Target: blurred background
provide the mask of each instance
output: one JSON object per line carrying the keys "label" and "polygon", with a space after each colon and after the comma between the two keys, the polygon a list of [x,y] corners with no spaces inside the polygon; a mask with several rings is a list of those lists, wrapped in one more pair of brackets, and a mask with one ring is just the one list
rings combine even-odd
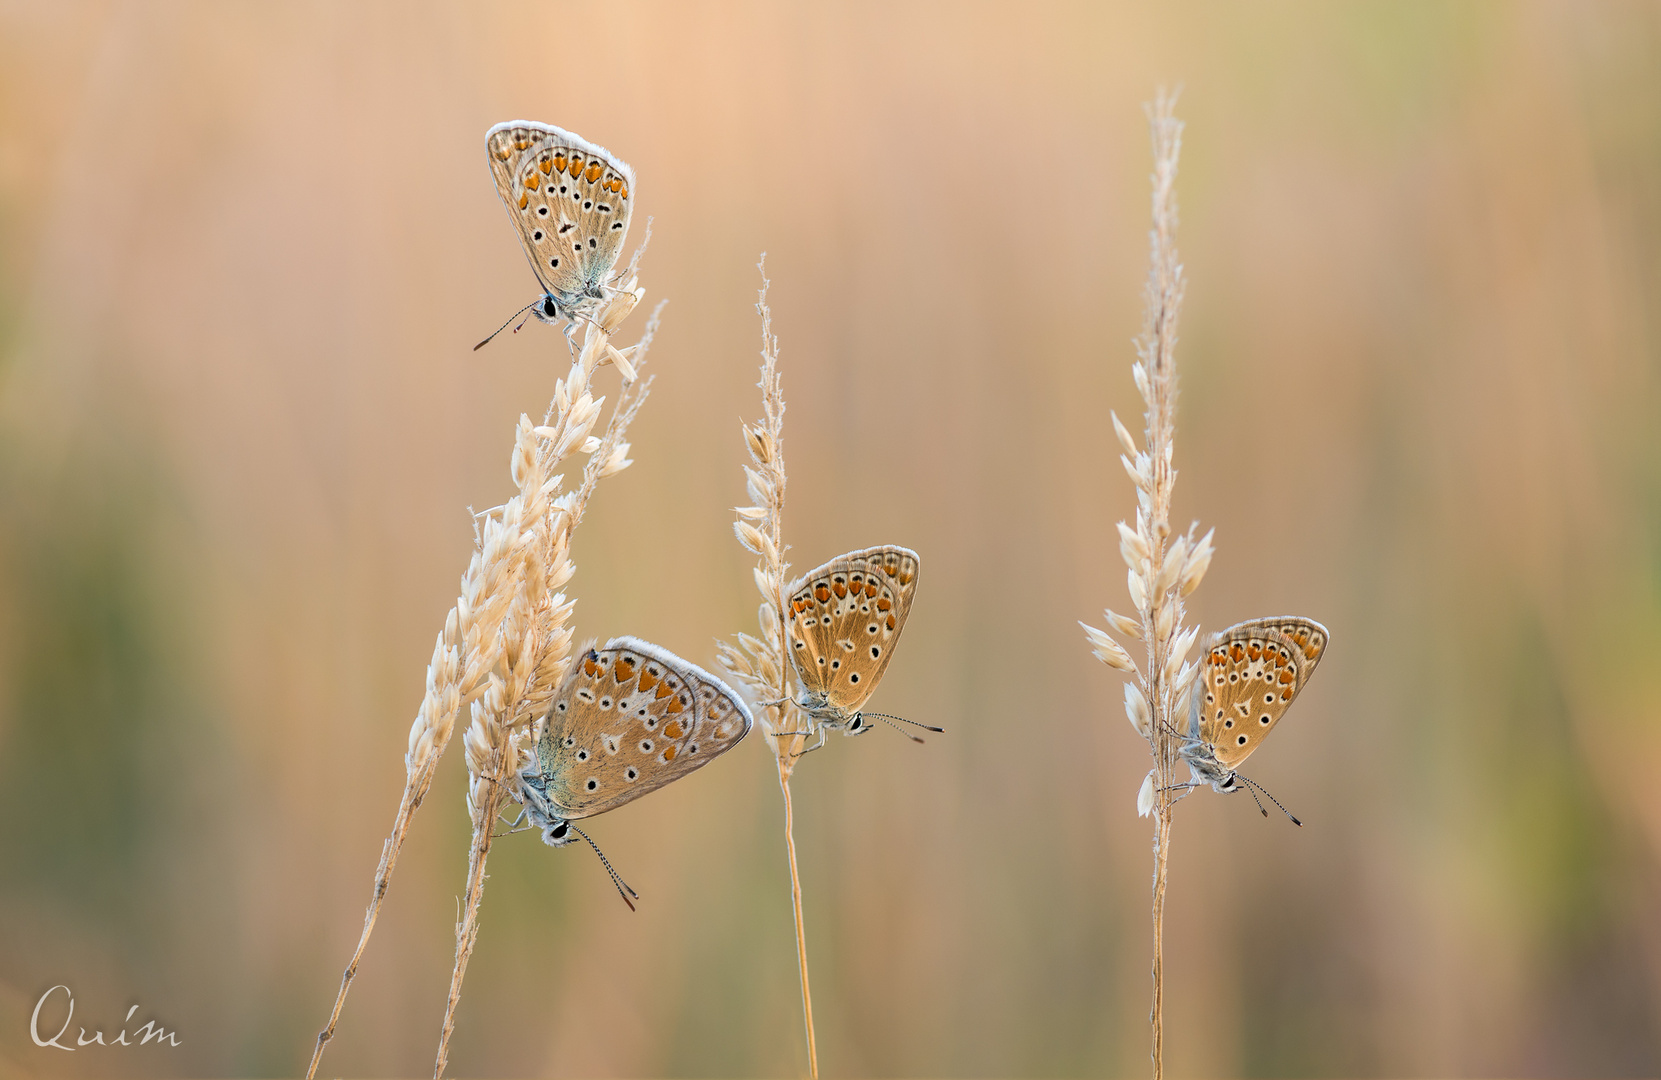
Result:
{"label": "blurred background", "polygon": [[[1655,658],[1661,647],[1661,9],[1652,4],[885,5],[163,5],[0,2],[0,1073],[10,1076],[269,1076],[301,1074],[361,925],[429,655],[472,545],[469,513],[506,499],[513,423],[541,413],[569,359],[559,331],[538,324],[469,349],[538,291],[486,170],[484,130],[509,117],[555,122],[609,147],[635,168],[648,302],[671,300],[652,357],[660,381],[633,430],[635,466],[602,486],[575,542],[578,636],[640,635],[710,666],[715,637],[755,627],[750,562],[729,529],[742,493],[740,419],[757,415],[757,255],[766,250],[788,407],[786,533],[799,571],[856,546],[903,542],[925,559],[917,607],[873,707],[948,727],[921,748],[882,730],[813,755],[794,782],[822,1068],[829,1077],[1138,1076],[1148,1068],[1150,823],[1133,812],[1148,754],[1123,717],[1120,678],[1092,658],[1076,621],[1128,606],[1113,524],[1134,511],[1107,412],[1141,426],[1130,370],[1146,261],[1149,155],[1141,103],[1181,83],[1184,308],[1176,517],[1216,527],[1217,558],[1189,610],[1206,628],[1291,611],[1323,620],[1333,644],[1311,687],[1249,772],[1306,821],[1303,829],[1207,791],[1180,805],[1168,915],[1167,1061],[1172,1077],[1633,1076],[1661,1072],[1661,737]],[[644,900],[631,915],[588,850],[499,842],[450,1060],[458,1076],[791,1076],[805,1074],[779,794],[765,743],[755,737],[710,769],[594,822],[592,833]],[[468,836],[456,746],[412,832],[324,1072],[374,1076],[428,1074],[444,1003]],[[88,1032],[158,1019],[179,1047],[38,1049],[26,1023],[43,990],[62,983]]]}

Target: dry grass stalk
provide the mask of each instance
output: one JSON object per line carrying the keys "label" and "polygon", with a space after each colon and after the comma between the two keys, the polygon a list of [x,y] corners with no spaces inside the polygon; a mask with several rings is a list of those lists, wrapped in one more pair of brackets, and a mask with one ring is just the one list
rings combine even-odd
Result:
{"label": "dry grass stalk", "polygon": [[[640,344],[623,351],[611,346],[610,336],[645,293],[632,278],[598,316],[566,378],[559,380],[542,427],[520,418],[511,466],[518,493],[503,505],[478,516],[474,551],[428,668],[425,695],[409,734],[406,756],[406,784],[375,875],[371,902],[325,1029],[319,1034],[306,1077],[314,1078],[324,1048],[334,1034],[348,991],[372,932],[410,822],[431,787],[437,764],[450,742],[461,705],[470,705],[474,722],[467,739],[470,774],[469,802],[475,821],[474,857],[470,857],[469,894],[474,918],[457,930],[470,927],[466,952],[476,934],[477,893],[473,871],[482,885],[483,863],[477,824],[486,805],[499,809],[503,784],[492,784],[493,797],[480,798],[474,743],[502,747],[500,760],[512,763],[514,744],[558,682],[568,658],[571,633],[564,625],[572,607],[558,591],[574,569],[566,556],[571,533],[597,480],[629,465],[621,435],[649,386],[636,380],[621,395],[603,439],[590,435],[602,409],[588,387],[596,367],[611,361],[631,381],[656,324],[656,313]],[[589,455],[580,490],[560,495],[561,477],[550,475],[552,468],[578,451]],[[454,981],[443,1037],[448,1036],[459,976]],[[458,970],[466,965],[458,942]]]}
{"label": "dry grass stalk", "polygon": [[[575,573],[568,549],[598,481],[630,465],[623,436],[650,391],[651,379],[638,379],[663,306],[654,311],[640,342],[620,357],[609,342],[609,332],[633,306],[639,294],[630,289],[601,311],[598,326],[590,325],[583,349],[556,395],[544,425],[533,429],[522,416],[515,471],[529,470],[520,492],[538,491],[545,500],[523,537],[526,563],[498,638],[500,651],[497,666],[488,673],[486,691],[471,703],[471,722],[464,740],[469,779],[468,802],[473,827],[462,916],[457,926],[456,954],[435,1066],[435,1078],[443,1076],[464,974],[477,939],[486,863],[501,810],[515,787],[525,741],[568,672],[573,631],[567,624],[575,602],[558,591]],[[591,414],[582,407],[594,368],[610,358],[629,379],[620,393],[603,437],[590,435],[600,402],[594,400]],[[578,489],[560,495],[561,476],[547,477],[552,468],[579,447],[589,455]],[[526,431],[537,437],[532,458],[523,456]]]}
{"label": "dry grass stalk", "polygon": [[761,378],[763,413],[761,421],[743,427],[751,464],[744,467],[751,505],[737,509],[734,530],[740,543],[759,558],[753,574],[762,599],[758,611],[759,638],[740,632],[737,646],[725,641],[717,641],[718,660],[760,704],[756,714],[774,757],[785,809],[785,828],[810,1074],[816,1080],[818,1074],[800,883],[793,833],[793,811],[789,780],[812,731],[811,722],[797,707],[790,692],[788,661],[784,653],[783,590],[788,582],[782,537],[782,514],[787,476],[782,453],[782,428],[785,406],[778,370],[778,341],[771,331],[764,257],[758,265],[763,277],[757,307],[762,321]]}
{"label": "dry grass stalk", "polygon": [[1211,531],[1196,540],[1194,527],[1173,538],[1170,523],[1171,498],[1176,475],[1173,469],[1176,329],[1185,282],[1174,242],[1177,212],[1174,188],[1183,126],[1174,116],[1175,95],[1161,90],[1148,112],[1154,160],[1150,270],[1145,293],[1144,324],[1131,374],[1146,405],[1143,449],[1114,414],[1114,429],[1126,453],[1120,458],[1138,493],[1135,526],[1119,522],[1120,552],[1128,568],[1127,580],[1134,616],[1105,612],[1109,625],[1121,635],[1145,642],[1145,669],[1105,631],[1081,623],[1098,659],[1134,678],[1125,687],[1126,713],[1134,728],[1149,742],[1155,766],[1143,780],[1137,799],[1138,813],[1155,817],[1153,900],[1153,1001],[1150,1017],[1154,1079],[1163,1080],[1163,922],[1172,810],[1184,794],[1176,789],[1184,698],[1199,668],[1185,659],[1199,628],[1183,628],[1184,598],[1196,589],[1212,558]]}

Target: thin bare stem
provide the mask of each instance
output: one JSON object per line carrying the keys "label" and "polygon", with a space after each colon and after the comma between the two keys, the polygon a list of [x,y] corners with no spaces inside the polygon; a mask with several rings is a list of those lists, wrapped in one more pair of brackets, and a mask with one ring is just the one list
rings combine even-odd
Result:
{"label": "thin bare stem", "polygon": [[797,864],[796,848],[793,837],[793,807],[787,771],[781,760],[779,774],[785,813],[785,832],[792,891],[794,922],[797,944],[805,1028],[811,1077],[817,1080],[818,1073],[815,1034],[813,1021],[802,903],[802,893]]}
{"label": "thin bare stem", "polygon": [[784,591],[788,564],[783,560],[782,517],[786,478],[782,447],[782,428],[785,406],[778,370],[778,341],[771,331],[764,255],[758,266],[763,276],[757,307],[762,321],[761,380],[763,419],[743,429],[751,464],[744,467],[751,506],[738,508],[734,529],[740,544],[759,557],[754,579],[763,601],[758,610],[759,639],[740,632],[737,645],[718,640],[716,647],[721,664],[749,690],[755,701],[767,703],[758,710],[765,738],[773,752],[785,809],[785,829],[810,1074],[816,1080],[818,1073],[801,892],[793,830],[793,811],[789,782],[814,730],[790,694],[789,665],[784,653]]}
{"label": "thin bare stem", "polygon": [[433,768],[438,758],[436,754],[424,770],[425,776],[410,778],[403,792],[390,835],[384,842],[380,860],[376,870],[372,900],[366,911],[364,925],[357,945],[345,969],[337,996],[325,1027],[318,1036],[306,1076],[310,1080],[315,1075],[324,1047],[332,1039],[350,987],[375,925],[391,874],[411,820],[431,785]]}

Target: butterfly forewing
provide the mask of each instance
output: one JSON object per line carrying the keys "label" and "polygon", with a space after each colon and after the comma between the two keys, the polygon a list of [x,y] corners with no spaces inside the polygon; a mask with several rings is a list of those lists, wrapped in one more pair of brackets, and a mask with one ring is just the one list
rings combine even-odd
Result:
{"label": "butterfly forewing", "polygon": [[558,127],[530,121],[509,121],[492,127],[487,134],[487,150],[495,184],[518,231],[534,272],[546,291],[566,307],[577,306],[602,283],[616,263],[628,229],[634,183],[633,169],[602,148]]}
{"label": "butterfly forewing", "polygon": [[553,699],[537,744],[537,768],[554,809],[568,819],[590,817],[633,800],[696,769],[737,744],[751,728],[751,715],[736,694],[722,680],[654,645],[628,637],[612,639],[604,648],[585,650]]}
{"label": "butterfly forewing", "polygon": [[1214,636],[1201,663],[1201,671],[1192,693],[1193,723],[1202,742],[1212,745],[1218,763],[1232,772],[1260,745],[1307,682],[1325,649],[1328,634],[1321,624],[1299,617],[1280,617],[1245,621]]}
{"label": "butterfly forewing", "polygon": [[882,546],[846,554],[805,575],[790,587],[787,614],[793,661],[803,688],[809,695],[824,694],[829,704],[848,714],[858,710],[875,689],[892,656],[915,593],[920,559],[914,551],[896,546]]}

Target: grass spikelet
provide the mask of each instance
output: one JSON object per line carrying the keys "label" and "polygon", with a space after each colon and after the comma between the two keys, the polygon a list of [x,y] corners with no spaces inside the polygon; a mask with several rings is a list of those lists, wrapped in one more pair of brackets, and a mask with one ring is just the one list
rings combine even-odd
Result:
{"label": "grass spikelet", "polygon": [[[516,492],[507,502],[475,516],[475,547],[428,667],[426,690],[407,739],[405,788],[377,869],[362,934],[347,966],[328,1022],[318,1037],[306,1077],[314,1078],[325,1046],[333,1036],[353,978],[368,943],[413,815],[430,789],[436,767],[452,739],[461,707],[469,709],[463,745],[469,774],[467,800],[473,827],[463,912],[457,927],[456,957],[434,1073],[442,1076],[462,980],[478,934],[478,914],[494,825],[514,785],[522,746],[569,666],[573,602],[561,591],[575,571],[568,554],[572,535],[599,480],[628,466],[626,430],[650,391],[651,379],[638,378],[663,305],[654,312],[639,343],[623,351],[611,345],[611,333],[645,294],[632,276],[588,325],[583,345],[567,374],[556,382],[553,398],[540,426],[523,415],[516,427],[509,465]],[[593,435],[605,402],[591,393],[594,373],[604,363],[613,363],[626,378],[602,436]],[[579,487],[564,491],[564,475],[553,470],[577,454],[586,455]]]}
{"label": "grass spikelet", "polygon": [[813,728],[791,698],[789,665],[785,654],[784,595],[789,565],[783,561],[782,516],[786,485],[783,445],[784,398],[778,370],[779,348],[772,333],[764,255],[758,266],[763,278],[757,305],[762,324],[761,375],[762,419],[742,428],[750,463],[744,467],[747,496],[753,505],[735,508],[734,532],[740,544],[759,558],[753,576],[761,599],[757,614],[759,636],[738,633],[736,643],[717,641],[718,662],[742,684],[758,704],[757,715],[769,748],[773,752],[785,810],[785,829],[810,1075],[817,1080],[818,1073],[800,882],[794,838],[790,779]]}
{"label": "grass spikelet", "polygon": [[1136,796],[1137,813],[1154,817],[1153,942],[1153,1000],[1150,1017],[1154,1079],[1163,1078],[1163,923],[1173,805],[1186,794],[1178,788],[1183,701],[1197,669],[1185,659],[1197,636],[1197,627],[1183,627],[1184,600],[1198,585],[1212,556],[1212,535],[1173,534],[1169,516],[1176,474],[1174,467],[1175,343],[1185,280],[1174,242],[1178,214],[1174,189],[1183,125],[1174,116],[1175,95],[1161,90],[1147,111],[1154,157],[1150,267],[1144,295],[1144,322],[1131,375],[1146,405],[1142,446],[1115,414],[1112,421],[1117,440],[1126,453],[1119,458],[1137,492],[1134,521],[1118,523],[1119,553],[1127,568],[1127,588],[1134,614],[1125,616],[1106,611],[1107,624],[1126,639],[1144,642],[1142,665],[1104,631],[1081,623],[1095,656],[1132,678],[1125,688],[1125,710],[1132,725],[1149,743],[1154,767],[1142,781]]}

